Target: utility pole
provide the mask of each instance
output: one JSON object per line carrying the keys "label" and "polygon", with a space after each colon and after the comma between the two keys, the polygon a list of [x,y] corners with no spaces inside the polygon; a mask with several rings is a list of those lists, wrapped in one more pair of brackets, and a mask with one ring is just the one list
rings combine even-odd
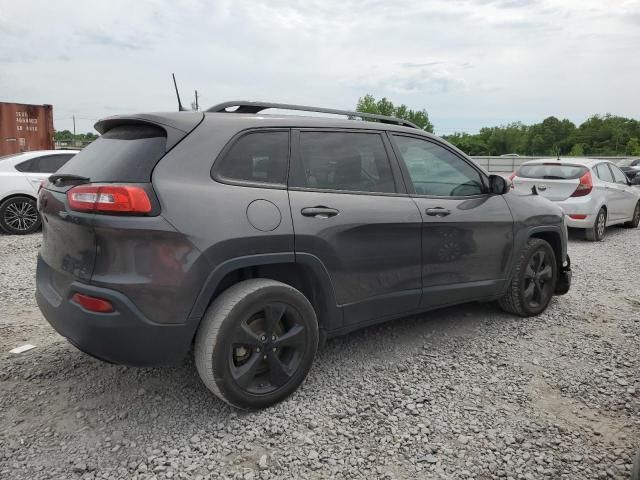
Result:
{"label": "utility pole", "polygon": [[195,107],[196,111],[199,111],[198,96],[198,92],[199,91],[195,90]]}
{"label": "utility pole", "polygon": [[76,135],[76,129],[75,114],[73,114],[73,144],[75,147]]}

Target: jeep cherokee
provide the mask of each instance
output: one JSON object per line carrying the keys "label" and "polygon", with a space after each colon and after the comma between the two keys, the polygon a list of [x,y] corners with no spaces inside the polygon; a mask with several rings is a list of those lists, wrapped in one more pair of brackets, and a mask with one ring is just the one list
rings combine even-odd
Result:
{"label": "jeep cherokee", "polygon": [[[553,295],[567,292],[571,277],[567,247],[567,231],[563,211],[539,195],[521,196],[511,193],[507,179],[486,173],[457,148],[401,119],[321,108],[250,102],[227,102],[204,112],[181,112],[109,117],[95,124],[101,136],[50,177],[39,192],[38,205],[43,221],[43,239],[37,266],[37,302],[48,322],[80,350],[108,362],[149,367],[179,361],[193,348],[196,367],[205,385],[220,398],[238,408],[262,408],[284,399],[306,378],[319,344],[327,338],[382,321],[465,302],[496,300],[504,310],[524,317],[543,312]],[[272,108],[348,115],[345,119],[259,113]]]}

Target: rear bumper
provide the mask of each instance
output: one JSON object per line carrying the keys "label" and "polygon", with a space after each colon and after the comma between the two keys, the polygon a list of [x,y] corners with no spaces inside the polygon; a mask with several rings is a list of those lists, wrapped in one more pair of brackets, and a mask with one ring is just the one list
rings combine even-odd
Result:
{"label": "rear bumper", "polygon": [[[58,292],[51,283],[52,268],[39,257],[37,268],[37,282],[36,297],[38,305],[44,316],[54,329],[80,350],[92,356],[108,362],[136,366],[155,366],[173,364],[185,357],[190,348],[194,330],[189,324],[173,325],[156,324],[145,317],[126,296],[114,290],[97,287],[75,281],[70,284],[66,292]],[[81,293],[107,299],[114,305],[115,311],[111,313],[92,313],[69,299],[75,293]]]}
{"label": "rear bumper", "polygon": [[[556,204],[561,207],[566,214],[567,226],[571,228],[592,228],[595,222],[596,217],[600,207],[592,194],[584,197],[571,197],[563,201],[555,201]],[[576,215],[585,216],[585,219],[579,219],[571,218],[571,215]]]}

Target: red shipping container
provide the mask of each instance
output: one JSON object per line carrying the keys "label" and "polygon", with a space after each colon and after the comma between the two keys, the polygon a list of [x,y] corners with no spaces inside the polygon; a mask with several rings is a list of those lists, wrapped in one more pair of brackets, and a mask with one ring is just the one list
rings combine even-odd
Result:
{"label": "red shipping container", "polygon": [[0,156],[25,151],[54,149],[53,109],[52,105],[35,105],[0,102]]}

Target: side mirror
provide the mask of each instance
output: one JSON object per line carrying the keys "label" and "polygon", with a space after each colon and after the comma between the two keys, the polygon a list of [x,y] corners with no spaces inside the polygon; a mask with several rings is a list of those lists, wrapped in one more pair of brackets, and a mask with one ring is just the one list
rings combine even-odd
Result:
{"label": "side mirror", "polygon": [[489,175],[489,181],[490,193],[494,194],[501,195],[505,194],[509,192],[511,185],[511,181],[499,175]]}

